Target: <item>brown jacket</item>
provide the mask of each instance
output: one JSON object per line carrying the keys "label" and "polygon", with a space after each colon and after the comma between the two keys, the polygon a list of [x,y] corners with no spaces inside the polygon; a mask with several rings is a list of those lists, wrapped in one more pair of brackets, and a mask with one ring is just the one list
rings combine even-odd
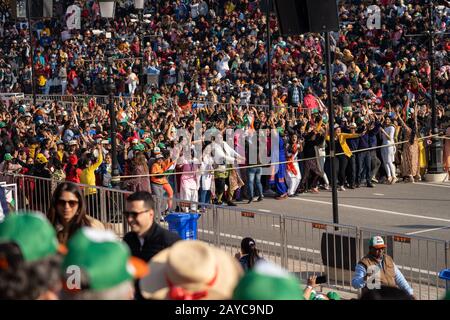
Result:
{"label": "brown jacket", "polygon": [[[383,259],[382,268],[380,271],[380,281],[383,286],[397,287],[395,279],[395,265],[393,259],[389,255],[385,254]],[[359,263],[364,266],[367,271],[370,266],[375,266],[379,265],[378,261],[371,255],[367,255],[361,259]],[[368,278],[373,274],[368,271],[367,276]],[[363,290],[367,290],[366,286]]]}

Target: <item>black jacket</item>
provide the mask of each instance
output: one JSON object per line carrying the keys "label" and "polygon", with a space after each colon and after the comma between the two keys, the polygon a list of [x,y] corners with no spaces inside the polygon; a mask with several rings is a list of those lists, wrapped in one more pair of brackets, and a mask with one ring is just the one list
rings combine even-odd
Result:
{"label": "black jacket", "polygon": [[175,233],[169,231],[154,222],[152,226],[144,235],[144,242],[142,246],[136,233],[132,232],[127,233],[124,237],[124,241],[126,242],[130,249],[132,255],[141,259],[147,262],[154,256],[165,248],[169,247],[173,244],[180,239],[179,235]]}

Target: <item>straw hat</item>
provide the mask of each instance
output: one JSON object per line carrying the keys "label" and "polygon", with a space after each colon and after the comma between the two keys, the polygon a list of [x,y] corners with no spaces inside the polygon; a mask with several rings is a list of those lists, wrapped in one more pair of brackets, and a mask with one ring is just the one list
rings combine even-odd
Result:
{"label": "straw hat", "polygon": [[201,241],[195,240],[179,241],[172,246],[162,251],[152,258],[149,265],[151,271],[149,275],[144,278],[140,281],[140,288],[144,297],[148,299],[185,300],[197,300],[204,299],[208,300],[227,299],[231,299],[234,290],[243,273],[242,269],[237,260],[222,250],[212,247]]}

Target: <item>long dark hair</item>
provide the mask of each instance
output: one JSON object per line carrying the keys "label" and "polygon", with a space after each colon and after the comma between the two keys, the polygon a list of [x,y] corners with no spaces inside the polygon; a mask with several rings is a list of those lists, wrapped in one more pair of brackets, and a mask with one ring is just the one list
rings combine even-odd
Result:
{"label": "long dark hair", "polygon": [[252,269],[256,262],[260,259],[259,252],[256,246],[255,240],[249,237],[245,238],[241,241],[241,248],[242,254],[247,255],[248,255],[247,264],[248,269]]}
{"label": "long dark hair", "polygon": [[[84,201],[84,198],[78,186],[70,182],[63,182],[57,186],[52,196],[50,207],[47,213],[47,217],[51,223],[55,228],[59,225],[63,225],[63,230],[59,231],[57,235],[60,243],[66,243],[69,238],[79,229],[84,226],[91,226],[87,216],[86,211],[86,205]],[[69,192],[73,194],[77,197],[78,203],[78,209],[75,215],[70,222],[65,222],[58,213],[56,206],[59,199],[63,192]]]}

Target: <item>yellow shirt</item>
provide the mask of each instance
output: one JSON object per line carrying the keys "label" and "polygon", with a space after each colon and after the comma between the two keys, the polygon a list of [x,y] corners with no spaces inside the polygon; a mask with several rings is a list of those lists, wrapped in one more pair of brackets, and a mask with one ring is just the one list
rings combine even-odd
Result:
{"label": "yellow shirt", "polygon": [[[96,184],[95,172],[102,163],[103,162],[103,158],[102,153],[99,153],[99,156],[97,160],[94,164],[83,170],[80,176],[80,183],[88,185],[95,186]],[[85,195],[89,195],[96,194],[97,192],[96,188],[88,188],[85,193]]]}
{"label": "yellow shirt", "polygon": [[[340,135],[339,133],[338,139],[342,149],[345,155],[350,158],[352,156],[352,152],[348,145],[347,144],[346,139],[356,138],[360,137],[360,134],[353,134],[345,133],[341,133]],[[330,139],[329,134],[326,139],[328,142]]]}
{"label": "yellow shirt", "polygon": [[58,159],[62,162],[63,160],[64,152],[63,150],[59,150],[58,152],[57,150]]}

